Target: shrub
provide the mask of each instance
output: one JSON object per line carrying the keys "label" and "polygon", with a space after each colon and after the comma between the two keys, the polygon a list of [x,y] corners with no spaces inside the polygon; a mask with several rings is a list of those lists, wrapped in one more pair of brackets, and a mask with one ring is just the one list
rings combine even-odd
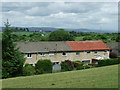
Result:
{"label": "shrub", "polygon": [[117,58],[117,54],[113,52],[110,52],[110,56],[109,54],[110,58]]}
{"label": "shrub", "polygon": [[92,63],[87,64],[93,67],[96,67],[98,65],[94,63]]}
{"label": "shrub", "polygon": [[112,58],[114,59],[110,59],[98,60],[98,65],[101,66],[111,65],[118,64],[120,63],[120,58]]}
{"label": "shrub", "polygon": [[83,68],[85,69],[92,68],[94,66],[86,65],[88,64],[83,64]]}
{"label": "shrub", "polygon": [[80,61],[74,61],[73,63],[74,67],[78,70],[83,69],[83,65],[84,63]]}
{"label": "shrub", "polygon": [[74,69],[74,67],[73,63],[69,60],[64,60],[66,61],[61,62],[61,67],[62,71],[70,71]]}
{"label": "shrub", "polygon": [[23,68],[23,75],[27,76],[30,75],[34,75],[36,71],[35,70],[34,66],[32,66],[29,64],[25,64],[25,66]]}
{"label": "shrub", "polygon": [[44,60],[38,60],[38,61],[35,65],[35,69],[37,74],[47,73],[52,72],[52,62],[50,60],[46,59]]}

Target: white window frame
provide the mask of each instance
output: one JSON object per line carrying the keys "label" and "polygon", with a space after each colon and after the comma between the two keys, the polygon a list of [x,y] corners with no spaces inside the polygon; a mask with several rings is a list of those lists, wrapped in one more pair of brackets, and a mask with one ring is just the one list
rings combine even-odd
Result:
{"label": "white window frame", "polygon": [[31,53],[27,53],[27,58],[32,58],[32,54]]}
{"label": "white window frame", "polygon": [[[65,52],[62,52],[62,56],[67,56],[67,55],[67,53]],[[65,53],[66,55],[63,55],[63,53]]]}
{"label": "white window frame", "polygon": [[[47,54],[44,53],[40,53],[40,56],[44,56]],[[41,55],[41,54],[42,54],[43,55]]]}
{"label": "white window frame", "polygon": [[53,53],[49,53],[50,56],[53,56],[55,54]]}

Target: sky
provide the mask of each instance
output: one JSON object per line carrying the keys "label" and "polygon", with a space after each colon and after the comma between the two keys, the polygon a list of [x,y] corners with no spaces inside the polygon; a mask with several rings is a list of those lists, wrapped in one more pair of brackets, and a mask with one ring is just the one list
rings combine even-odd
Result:
{"label": "sky", "polygon": [[98,30],[111,31],[118,31],[118,3],[116,2],[2,2],[2,26],[4,26],[4,22],[8,19],[12,27],[48,27],[65,28],[79,29],[81,28]]}

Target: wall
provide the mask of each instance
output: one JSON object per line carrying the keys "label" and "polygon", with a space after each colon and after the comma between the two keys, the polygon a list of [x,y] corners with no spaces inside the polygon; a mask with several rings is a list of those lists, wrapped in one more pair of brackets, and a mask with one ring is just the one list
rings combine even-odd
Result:
{"label": "wall", "polygon": [[[76,55],[76,52],[66,52],[66,56],[63,56],[62,53],[58,52],[60,53],[54,53],[54,55],[49,55],[49,53],[45,53],[47,54],[44,56],[40,56],[40,54],[32,54],[32,58],[27,58],[25,63],[34,63],[32,64],[36,63],[39,59],[49,59],[53,62],[60,62],[65,60],[78,61],[76,60],[84,61],[82,60],[86,61],[84,60],[90,60],[91,63],[91,59],[96,57],[96,55],[95,53],[94,55],[94,51],[90,51],[92,52],[88,54],[86,51],[82,51],[84,52],[80,52],[80,55]],[[98,53],[97,54],[104,55],[107,57],[109,57],[109,52],[108,50],[106,54],[104,51],[98,51]],[[27,54],[25,54],[25,57],[27,57]]]}

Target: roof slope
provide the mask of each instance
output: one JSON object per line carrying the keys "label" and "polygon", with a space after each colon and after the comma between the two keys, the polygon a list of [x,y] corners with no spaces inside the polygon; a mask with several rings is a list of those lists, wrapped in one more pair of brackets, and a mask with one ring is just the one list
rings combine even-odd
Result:
{"label": "roof slope", "polygon": [[15,42],[17,45],[17,47],[20,47],[20,51],[25,53],[32,52],[44,52],[57,51],[72,51],[72,48],[64,41],[57,41],[53,42],[49,41],[51,42]]}
{"label": "roof slope", "polygon": [[68,45],[74,50],[109,50],[109,48],[104,42],[100,41],[67,41]]}

